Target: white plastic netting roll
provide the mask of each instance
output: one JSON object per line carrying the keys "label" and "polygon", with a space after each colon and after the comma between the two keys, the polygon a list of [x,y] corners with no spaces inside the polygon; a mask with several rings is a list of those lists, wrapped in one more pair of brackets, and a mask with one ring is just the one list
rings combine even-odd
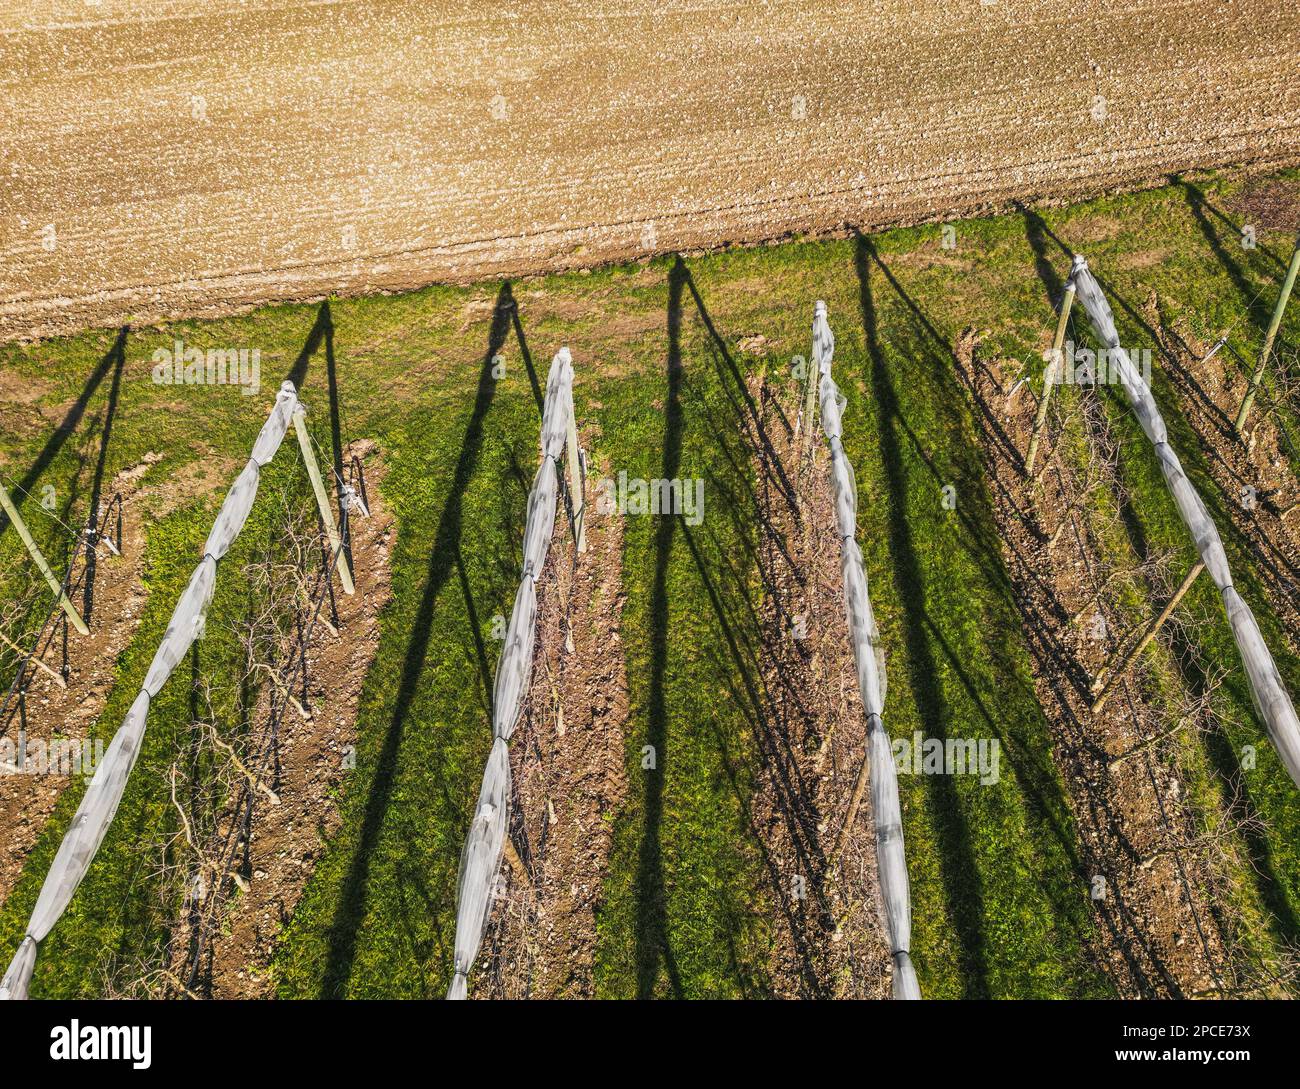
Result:
{"label": "white plastic netting roll", "polygon": [[24,938],[0,984],[0,999],[26,999],[39,945],[62,916],[93,861],[118,808],[142,744],[150,702],[156,696],[198,636],[214,590],[217,560],[224,556],[246,522],[257,491],[260,471],[277,452],[298,402],[295,387],[286,381],[277,395],[276,402],[253,447],[250,460],[229,491],[205,545],[205,553],[176,606],[141,689],[103,756],[43,883]]}
{"label": "white plastic netting roll", "polygon": [[541,431],[542,460],[529,495],[521,577],[495,679],[493,705],[493,741],[460,863],[454,956],[454,973],[446,998],[466,999],[469,975],[477,956],[492,904],[493,890],[501,859],[508,822],[511,789],[508,742],[520,718],[532,667],[537,607],[536,580],[544,568],[552,534],[558,497],[559,467],[572,411],[572,361],[567,347],[554,356],[548,376]]}
{"label": "white plastic netting roll", "polygon": [[1300,787],[1300,724],[1273,658],[1265,644],[1254,616],[1235,588],[1220,535],[1204,503],[1183,470],[1177,454],[1169,444],[1164,420],[1147,384],[1120,344],[1113,314],[1098,283],[1082,256],[1075,256],[1071,275],[1078,296],[1098,337],[1106,345],[1110,362],[1118,369],[1120,380],[1143,430],[1152,443],[1159,464],[1183,520],[1210,575],[1219,591],[1246,671],[1253,702],[1273,744],[1294,782]]}
{"label": "white plastic netting roll", "polygon": [[897,777],[891,743],[881,720],[887,685],[883,654],[869,596],[862,554],[856,542],[857,493],[853,472],[842,445],[842,411],[845,403],[831,374],[835,338],[827,321],[825,302],[816,302],[813,323],[813,361],[820,379],[819,392],[822,427],[828,442],[850,638],[867,721],[867,753],[876,842],[877,874],[894,971],[892,996],[896,999],[921,999],[919,984],[910,957],[910,889],[906,863]]}

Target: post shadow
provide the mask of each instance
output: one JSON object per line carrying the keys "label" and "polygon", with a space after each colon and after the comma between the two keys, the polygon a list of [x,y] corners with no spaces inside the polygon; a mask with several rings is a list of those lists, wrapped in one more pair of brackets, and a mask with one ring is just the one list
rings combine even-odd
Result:
{"label": "post shadow", "polygon": [[[1212,202],[1201,188],[1180,175],[1169,178],[1170,184],[1182,187],[1190,202],[1194,198],[1199,208],[1194,210],[1199,222],[1202,218],[1207,226],[1211,218],[1216,219],[1236,237],[1241,238],[1243,225],[1235,222]],[[1271,264],[1275,265],[1279,273],[1285,273],[1288,262],[1284,256],[1257,241],[1254,250],[1264,255]]]}
{"label": "post shadow", "polygon": [[285,379],[293,384],[295,389],[300,392],[306,379],[312,357],[318,352],[327,335],[332,339],[332,320],[327,300],[318,308],[316,318],[300,351],[290,369],[286,374]]}
{"label": "post shadow", "polygon": [[[871,241],[858,234],[855,250],[855,262],[865,343],[871,363],[871,382],[878,408],[879,436],[889,495],[889,532],[895,591],[901,605],[911,687],[925,736],[946,739],[948,711],[942,693],[934,680],[939,672],[926,635],[927,613],[924,578],[907,515],[907,471],[898,431],[902,411],[880,340],[869,266],[876,256]],[[929,798],[935,815],[936,839],[941,859],[942,882],[949,917],[954,927],[965,998],[989,998],[987,943],[983,928],[984,909],[981,876],[975,864],[971,835],[951,776],[926,776]]]}
{"label": "post shadow", "polygon": [[[827,860],[821,845],[810,801],[812,791],[802,775],[787,737],[774,727],[768,712],[772,700],[752,647],[732,621],[689,525],[680,528],[721,630],[728,657],[734,666],[734,675],[726,678],[728,690],[761,747],[763,759],[772,767],[771,776],[780,801],[779,812],[786,825],[800,873],[810,876],[811,889],[823,922],[830,917],[830,906],[825,895]],[[812,997],[830,997],[819,979],[814,962],[813,943],[819,936],[815,925],[801,918],[788,897],[778,897],[778,903],[792,934],[799,971],[806,989]],[[720,752],[730,784],[747,814],[749,798],[740,786],[733,762],[727,755],[725,738],[716,730]],[[755,838],[773,887],[778,887],[783,875],[760,836]],[[745,601],[754,620],[752,603]]]}
{"label": "post shadow", "polygon": [[92,621],[95,582],[98,554],[98,532],[103,485],[108,451],[119,399],[121,380],[125,362],[124,341],[122,350],[118,351],[103,420],[96,466],[92,482],[87,525],[85,582],[83,604],[83,618],[88,625]]}
{"label": "post shadow", "polygon": [[[651,667],[647,715],[646,743],[652,747],[656,757],[656,772],[645,779],[644,823],[638,861],[636,892],[636,945],[637,997],[643,999],[653,998],[661,960],[665,966],[674,995],[683,997],[682,985],[668,940],[666,891],[664,882],[661,833],[669,752],[667,696],[667,669],[669,626],[668,571],[678,518],[660,517],[656,524],[654,540],[654,570],[650,602]],[[666,366],[667,389],[661,479],[678,478],[684,421],[680,394],[683,374],[681,347],[682,299],[688,276],[684,263],[679,256],[669,273],[667,321],[668,346]]]}
{"label": "post shadow", "polygon": [[319,998],[344,997],[350,979],[369,886],[370,864],[397,781],[398,759],[406,725],[430,645],[434,613],[440,594],[452,575],[462,531],[464,497],[477,466],[484,437],[484,421],[498,386],[493,374],[493,361],[508,336],[513,298],[508,280],[502,284],[494,311],[488,342],[482,361],[475,400],[430,553],[423,592],[414,616],[391,717],[384,735],[362,817],[358,842],[348,867],[327,938],[327,959],[319,990]]}
{"label": "post shadow", "polygon": [[[529,347],[519,311],[518,300],[511,299],[511,322],[517,343],[538,411],[539,422],[544,419],[545,400]],[[577,510],[566,475],[561,470],[558,474],[559,493],[571,532],[576,536],[577,528],[576,516]],[[532,485],[529,480],[521,476],[525,495]],[[576,568],[578,557],[575,551],[573,561]],[[512,460],[512,471],[519,468]]]}
{"label": "post shadow", "polygon": [[351,522],[345,488],[346,483],[340,400],[334,342],[334,329],[329,301],[322,301],[317,320],[324,323],[323,337],[324,341],[334,483],[334,488],[338,507],[337,518],[343,532],[342,541],[343,553],[350,570],[355,571],[352,547]]}
{"label": "post shadow", "polygon": [[454,545],[455,567],[466,608],[474,644],[480,682],[482,686],[482,703],[486,714],[490,722],[493,712],[494,680],[471,587],[465,567],[460,541],[458,537]]}
{"label": "post shadow", "polygon": [[1066,285],[1048,256],[1048,241],[1055,243],[1069,261],[1073,259],[1073,252],[1055,235],[1037,212],[1022,202],[1017,201],[1013,205],[1020,213],[1024,222],[1025,236],[1033,254],[1035,271],[1052,304],[1059,306]]}
{"label": "post shadow", "polygon": [[518,302],[512,296],[511,303],[511,320],[517,343],[537,406],[540,418],[544,412],[544,397],[534,365],[519,312]]}
{"label": "post shadow", "polygon": [[[79,425],[91,398],[107,374],[116,367],[119,374],[125,357],[125,345],[129,328],[125,324],[119,330],[112,346],[96,366],[73,405],[69,409],[18,486],[21,495],[27,495],[35,486],[41,476]],[[8,527],[9,521],[4,513],[0,511],[0,534]]]}
{"label": "post shadow", "polygon": [[743,403],[737,406],[738,412],[747,422],[747,429],[752,431],[765,463],[775,469],[779,487],[794,510],[799,512],[795,489],[785,474],[781,459],[777,457],[760,413],[726,342],[717,329],[689,270],[679,255],[674,272],[680,267],[680,274],[689,290],[698,312],[725,368],[719,367],[719,371],[725,382],[728,376],[735,390],[734,395],[729,389],[728,396],[734,403],[737,395]]}
{"label": "post shadow", "polygon": [[1216,261],[1221,265],[1248,308],[1247,316],[1263,333],[1268,317],[1267,310],[1260,312],[1256,295],[1246,278],[1240,263],[1227,252],[1211,220],[1209,209],[1203,191],[1183,178],[1179,178],[1176,183],[1182,194],[1202,236],[1212,252]]}
{"label": "post shadow", "polygon": [[291,382],[300,397],[307,377],[312,358],[324,347],[331,442],[331,459],[339,522],[343,530],[343,551],[350,568],[353,562],[344,488],[343,446],[336,364],[333,339],[334,329],[329,301],[325,299],[317,310],[313,324],[285,379]]}

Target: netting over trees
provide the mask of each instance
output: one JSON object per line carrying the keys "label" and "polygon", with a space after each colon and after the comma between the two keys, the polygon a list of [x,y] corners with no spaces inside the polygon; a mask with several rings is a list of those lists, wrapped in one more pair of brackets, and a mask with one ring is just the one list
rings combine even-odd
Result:
{"label": "netting over trees", "polygon": [[534,652],[537,605],[536,580],[543,570],[553,531],[559,487],[559,462],[572,420],[572,362],[567,347],[554,356],[548,376],[541,430],[542,461],[529,494],[521,578],[496,673],[492,709],[493,741],[460,864],[453,974],[447,999],[467,998],[468,976],[478,952],[491,907],[494,887],[503,852],[511,790],[508,744],[521,715]]}
{"label": "netting over trees", "polygon": [[842,446],[842,410],[845,402],[830,372],[835,340],[827,320],[825,302],[816,302],[813,323],[813,361],[819,380],[821,422],[830,449],[831,469],[849,632],[867,722],[866,735],[876,842],[877,872],[893,966],[893,996],[897,999],[921,999],[919,985],[910,957],[910,890],[906,863],[896,769],[890,739],[881,722],[887,682],[878,630],[871,607],[862,555],[856,540],[857,491],[852,467]]}
{"label": "netting over trees", "polygon": [[1219,590],[1248,678],[1252,701],[1292,779],[1300,787],[1300,722],[1274,661],[1262,637],[1253,613],[1235,589],[1220,535],[1202,499],[1185,474],[1178,457],[1169,444],[1164,420],[1147,384],[1119,342],[1113,314],[1101,288],[1083,256],[1075,256],[1071,278],[1078,296],[1098,337],[1106,345],[1110,364],[1114,367],[1142,429],[1152,443],[1159,465],[1181,516],[1214,583]]}
{"label": "netting over trees", "polygon": [[41,889],[24,937],[0,985],[0,999],[26,999],[39,945],[62,916],[95,857],[116,812],[142,744],[150,702],[156,696],[200,634],[215,585],[217,562],[226,554],[244,526],[256,497],[261,469],[271,461],[280,446],[299,402],[294,385],[286,381],[278,392],[276,402],[253,447],[250,459],[229,491],[207,539],[202,558],[176,606],[141,689],[105,753],[62,842]]}

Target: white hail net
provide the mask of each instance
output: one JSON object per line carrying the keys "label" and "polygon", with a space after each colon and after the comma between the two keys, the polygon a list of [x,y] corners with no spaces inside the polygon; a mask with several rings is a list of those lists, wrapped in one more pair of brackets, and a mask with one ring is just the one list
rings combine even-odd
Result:
{"label": "white hail net", "polygon": [[894,971],[892,996],[896,999],[921,999],[919,985],[910,957],[910,898],[896,769],[891,744],[881,719],[887,687],[883,653],[870,601],[862,555],[856,541],[857,490],[852,468],[842,446],[842,411],[845,403],[831,374],[834,342],[823,301],[816,302],[813,325],[813,361],[820,378],[819,390],[822,425],[830,450],[831,476],[841,549],[841,563],[850,636],[867,723],[867,753],[876,841],[877,873]]}
{"label": "white hail net", "polygon": [[569,349],[562,349],[554,356],[548,376],[541,432],[542,460],[529,495],[521,578],[494,684],[492,725],[493,741],[460,864],[454,954],[454,974],[446,998],[466,999],[469,975],[477,956],[490,910],[507,828],[510,785],[508,742],[520,718],[533,660],[537,606],[536,579],[543,570],[553,530],[558,495],[559,465],[572,412],[572,365]]}
{"label": "white hail net", "polygon": [[177,605],[140,691],[109,745],[78,808],[42,886],[24,937],[0,985],[0,999],[26,999],[39,945],[61,917],[88,870],[116,812],[142,745],[149,705],[199,635],[215,584],[216,566],[242,530],[256,496],[261,468],[269,463],[280,446],[298,401],[294,385],[286,381],[281,387],[274,406],[255,443],[248,463],[229,491],[206,542],[203,555]]}
{"label": "white hail net", "polygon": [[1300,786],[1300,722],[1274,661],[1262,637],[1254,615],[1235,589],[1220,535],[1201,498],[1185,474],[1178,457],[1169,444],[1165,423],[1147,384],[1120,344],[1113,314],[1095,277],[1082,256],[1075,256],[1072,273],[1078,300],[1084,307],[1095,331],[1108,349],[1108,360],[1115,366],[1138,421],[1154,447],[1156,457],[1181,516],[1221,597],[1246,670],[1253,703],[1293,781]]}

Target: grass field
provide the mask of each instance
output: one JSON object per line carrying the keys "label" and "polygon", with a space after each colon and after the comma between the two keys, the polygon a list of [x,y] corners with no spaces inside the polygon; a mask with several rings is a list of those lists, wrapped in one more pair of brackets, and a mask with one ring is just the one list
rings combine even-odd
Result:
{"label": "grass field", "polygon": [[[1107,996],[1112,986],[1096,967],[1096,929],[1072,823],[1004,570],[969,405],[952,357],[963,329],[983,331],[990,351],[1034,361],[1051,329],[1049,290],[1069,268],[1052,235],[1084,252],[1130,305],[1153,289],[1253,355],[1290,240],[1261,229],[1258,250],[1242,251],[1216,212],[1237,197],[1241,181],[1213,180],[1029,215],[959,222],[948,250],[936,225],[838,241],[811,241],[530,280],[330,303],[331,339],[312,336],[319,308],[287,305],[211,322],[182,322],[130,332],[106,462],[106,476],[161,452],[145,479],[177,478],[194,497],[148,527],[146,614],[124,654],[99,732],[109,737],[130,702],[227,485],[239,469],[281,377],[300,377],[318,439],[328,449],[326,349],[336,363],[343,438],[375,438],[389,466],[384,494],[397,519],[390,602],[360,702],[357,764],[341,797],[342,827],[324,848],[273,968],[282,997],[435,997],[450,976],[457,863],[489,744],[488,709],[498,644],[484,633],[513,600],[528,488],[537,459],[538,383],[561,343],[574,352],[578,419],[590,430],[592,462],[638,478],[704,478],[707,516],[697,528],[676,519],[627,518],[624,545],[628,800],[610,819],[615,837],[600,916],[596,985],[600,995],[718,997],[767,995],[768,929],[777,898],[746,815],[758,757],[750,724],[759,693],[746,669],[757,632],[750,466],[739,445],[732,360],[788,383],[792,357],[807,354],[813,299],[825,298],[837,337],[836,376],[847,397],[845,436],[859,488],[859,533],[889,666],[885,722],[892,735],[999,739],[1002,777],[994,786],[963,776],[901,776],[918,975],[927,997]],[[40,956],[35,994],[92,995],[159,947],[176,908],[150,878],[149,853],[171,830],[164,773],[188,734],[190,685],[178,675],[155,703],[145,750],[99,860]],[[7,479],[53,484],[69,521],[82,517],[110,380],[95,385],[77,429],[55,453],[41,453],[114,339],[98,332],[0,351],[7,391],[0,401],[0,466]],[[1300,902],[1296,794],[1255,722],[1225,621],[1195,633],[1203,652],[1232,666],[1218,702],[1225,733],[1202,753],[1210,783],[1229,773],[1243,743],[1260,748],[1248,798],[1268,827],[1243,848],[1239,876],[1261,950],[1294,939]],[[263,391],[153,385],[150,354],[178,337],[196,345],[261,348]],[[1148,448],[1120,403],[1110,402],[1142,539],[1191,551]],[[196,670],[218,680],[231,655],[220,622],[245,608],[233,576],[271,530],[279,505],[260,503],[238,550],[226,559]],[[45,870],[78,799],[75,786],[65,794],[0,917],[0,958],[16,946]],[[1225,533],[1237,581],[1276,650],[1287,638],[1264,600],[1249,552]],[[1183,424],[1176,393],[1156,380],[1175,444],[1215,514],[1221,503]],[[286,444],[266,481],[267,494],[306,494],[294,447]],[[1293,647],[1278,658],[1294,693],[1300,674]],[[1126,343],[1150,340],[1117,304]],[[656,771],[642,771],[643,746],[655,746]],[[57,556],[62,530],[38,527]],[[1293,309],[1283,336],[1298,339],[1300,313]],[[0,558],[13,557],[14,534],[4,534]]]}

